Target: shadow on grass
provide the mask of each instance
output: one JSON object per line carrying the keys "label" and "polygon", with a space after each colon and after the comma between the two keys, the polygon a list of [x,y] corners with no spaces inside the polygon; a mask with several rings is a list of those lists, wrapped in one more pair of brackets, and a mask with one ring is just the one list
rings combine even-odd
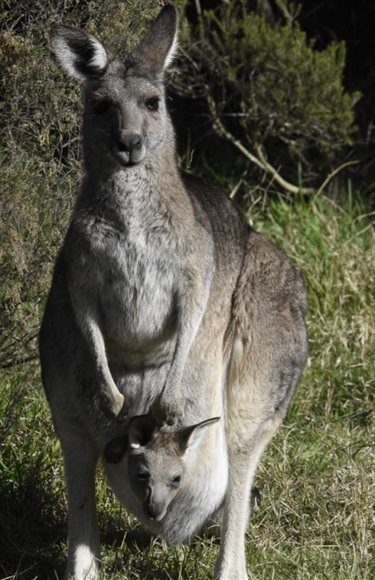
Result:
{"label": "shadow on grass", "polygon": [[155,580],[189,580],[193,577],[198,579],[200,574],[192,574],[190,569],[193,561],[200,560],[193,556],[190,562],[190,567],[186,568],[186,560],[189,560],[189,553],[197,550],[194,540],[190,546],[163,546],[162,542],[155,538],[138,523],[133,520],[131,525],[124,522],[124,518],[110,516],[102,513],[103,519],[100,526],[102,551],[105,558],[105,572],[102,578],[121,578],[125,577],[130,579]]}
{"label": "shadow on grass", "polygon": [[[63,577],[66,554],[66,508],[62,500],[49,487],[44,474],[39,476],[34,473],[22,479],[20,484],[0,479],[0,580],[57,580]],[[181,572],[181,563],[177,554],[178,549],[171,547],[164,551],[160,543],[153,540],[151,535],[138,525],[130,529],[120,516],[113,517],[105,513],[99,513],[101,546],[107,560],[105,578],[121,577],[121,573],[132,571],[134,578],[141,578],[145,580],[170,580],[174,578],[187,579],[192,576]]]}
{"label": "shadow on grass", "polygon": [[48,580],[52,579],[56,580],[62,573],[63,565],[61,543],[64,537],[65,527],[64,516],[60,506],[56,504],[53,494],[42,479],[33,475],[25,478],[19,483],[12,481],[0,481],[0,578],[15,578],[19,580],[29,580],[37,578]]}

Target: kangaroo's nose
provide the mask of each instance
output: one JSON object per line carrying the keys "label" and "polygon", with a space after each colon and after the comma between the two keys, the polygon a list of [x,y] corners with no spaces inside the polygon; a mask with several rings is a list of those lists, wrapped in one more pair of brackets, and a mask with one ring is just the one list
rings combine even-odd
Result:
{"label": "kangaroo's nose", "polygon": [[160,514],[162,510],[159,505],[152,502],[145,505],[145,509],[146,513],[150,519],[155,519]]}
{"label": "kangaroo's nose", "polygon": [[125,152],[131,154],[132,152],[139,151],[142,147],[142,138],[139,134],[131,132],[121,132],[117,145],[119,152]]}
{"label": "kangaroo's nose", "polygon": [[153,499],[153,494],[150,492],[146,497],[143,506],[144,510],[146,514],[150,519],[159,521],[163,516],[165,512],[165,507],[164,502]]}
{"label": "kangaroo's nose", "polygon": [[134,165],[144,160],[147,151],[145,144],[141,134],[135,131],[129,130],[121,130],[118,134],[114,142],[114,145],[112,151],[117,161],[123,166]]}

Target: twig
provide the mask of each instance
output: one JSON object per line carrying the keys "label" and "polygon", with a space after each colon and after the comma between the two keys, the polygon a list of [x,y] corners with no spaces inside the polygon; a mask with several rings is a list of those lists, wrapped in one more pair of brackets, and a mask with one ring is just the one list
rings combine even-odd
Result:
{"label": "twig", "polygon": [[255,147],[255,149],[257,154],[264,168],[274,179],[274,180],[286,190],[294,194],[311,195],[316,191],[311,188],[304,188],[296,186],[285,180],[282,177],[276,170],[273,166],[268,163],[263,154],[262,149],[260,145]]}
{"label": "twig", "polygon": [[316,196],[319,196],[322,192],[331,179],[339,172],[346,167],[351,165],[358,164],[360,160],[352,160],[347,162],[346,162],[338,167],[330,173],[319,188],[316,193]]}
{"label": "twig", "polygon": [[28,357],[20,357],[17,359],[12,360],[6,363],[0,365],[0,371],[7,369],[36,360],[38,358],[36,354]]}
{"label": "twig", "polygon": [[195,0],[196,9],[198,17],[200,18],[202,15],[202,11],[200,3],[200,0]]}
{"label": "twig", "polygon": [[253,155],[248,149],[225,128],[221,121],[217,112],[216,105],[214,101],[210,95],[207,95],[208,106],[214,122],[214,127],[217,131],[237,148],[244,156],[261,169],[272,176],[273,179],[286,190],[294,194],[299,193],[303,195],[311,195],[316,191],[311,188],[301,188],[294,185],[283,179],[273,166],[268,163],[264,156],[260,146],[256,146],[255,150],[258,156]]}
{"label": "twig", "polygon": [[214,123],[214,127],[220,135],[224,137],[230,142],[249,160],[271,176],[273,180],[283,187],[287,191],[294,194],[311,195],[320,195],[324,189],[334,176],[347,166],[358,164],[359,160],[353,160],[346,162],[335,169],[327,176],[317,191],[311,188],[298,187],[285,180],[271,164],[266,159],[260,145],[255,146],[256,156],[251,153],[246,147],[227,130],[220,120],[215,103],[211,96],[207,95],[207,101],[212,118]]}

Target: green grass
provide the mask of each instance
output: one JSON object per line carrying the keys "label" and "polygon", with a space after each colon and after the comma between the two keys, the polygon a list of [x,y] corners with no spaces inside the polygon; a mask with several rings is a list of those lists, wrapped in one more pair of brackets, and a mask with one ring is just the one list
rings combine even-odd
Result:
{"label": "green grass", "polygon": [[[248,567],[252,579],[374,579],[375,575],[375,362],[374,229],[359,207],[339,208],[323,197],[308,201],[297,200],[293,206],[283,202],[270,202],[265,213],[255,210],[252,219],[256,228],[271,235],[287,252],[303,272],[307,283],[310,303],[308,321],[310,340],[310,360],[285,423],[266,451],[256,477],[256,484],[262,495],[260,506],[254,512],[247,540]],[[49,412],[40,384],[38,364],[31,363],[6,371],[0,379],[0,579],[56,579],[62,574],[66,550],[66,508],[61,453],[52,426]],[[103,579],[210,579],[219,547],[217,540],[198,538],[189,546],[164,548],[159,541],[150,537],[133,518],[124,513],[98,472],[98,498],[103,557]]]}

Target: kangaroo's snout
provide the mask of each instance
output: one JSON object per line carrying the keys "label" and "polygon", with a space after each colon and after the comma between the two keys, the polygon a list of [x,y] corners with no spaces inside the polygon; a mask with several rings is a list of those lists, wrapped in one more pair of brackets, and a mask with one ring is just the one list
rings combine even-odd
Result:
{"label": "kangaroo's snout", "polygon": [[146,151],[142,137],[140,134],[132,131],[121,131],[116,142],[114,153],[118,161],[123,165],[127,165],[136,164],[140,162],[144,159]]}
{"label": "kangaroo's snout", "polygon": [[145,501],[144,499],[143,507],[145,514],[152,520],[161,521],[167,511],[167,507],[166,502],[161,500],[158,500],[150,487],[147,491]]}

